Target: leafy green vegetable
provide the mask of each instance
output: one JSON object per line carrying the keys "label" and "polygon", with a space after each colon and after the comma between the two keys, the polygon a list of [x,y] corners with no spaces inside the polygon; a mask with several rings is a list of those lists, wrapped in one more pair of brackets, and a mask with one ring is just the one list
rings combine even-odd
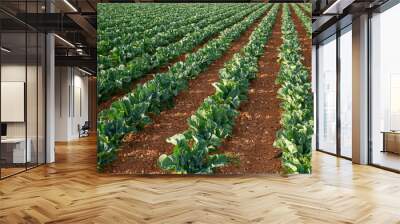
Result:
{"label": "leafy green vegetable", "polygon": [[311,13],[312,13],[312,3],[299,3],[298,5],[306,11],[306,12]]}
{"label": "leafy green vegetable", "polygon": [[[198,12],[194,13],[190,10],[184,11],[178,16],[178,21],[176,18],[170,22],[164,20],[164,23],[142,32],[133,32],[137,35],[131,35],[129,26],[122,29],[128,32],[123,34],[123,39],[119,42],[117,41],[107,46],[114,46],[114,48],[108,50],[110,54],[99,54],[99,61],[100,69],[105,70],[112,67],[116,67],[121,64],[125,65],[131,61],[136,57],[143,55],[145,53],[150,54],[154,54],[157,48],[163,46],[173,43],[185,36],[187,34],[216,22],[222,17],[228,17],[233,15],[240,7],[235,7],[231,9],[228,7],[214,9],[212,6],[209,11],[200,8]],[[112,40],[120,40],[118,37]]]}
{"label": "leafy green vegetable", "polygon": [[310,16],[306,15],[300,8],[298,5],[299,4],[292,3],[291,5],[294,10],[296,14],[299,18],[301,20],[302,24],[304,27],[307,33],[308,37],[310,37],[311,39],[312,33],[312,25]]}
{"label": "leafy green vegetable", "polygon": [[[170,68],[168,72],[155,75],[154,79],[142,85],[138,85],[136,89],[111,105],[109,109],[103,110],[98,117],[98,134],[99,138],[98,149],[98,168],[101,172],[106,165],[111,163],[115,159],[118,148],[125,134],[138,132],[147,124],[151,122],[148,114],[156,114],[165,109],[173,106],[173,98],[182,90],[187,88],[188,80],[194,78],[202,71],[214,61],[220,57],[229,47],[232,41],[236,39],[258,18],[271,6],[269,5],[262,5],[262,7],[253,12],[249,15],[244,20],[240,21],[242,17],[248,13],[247,11],[240,12],[237,17],[231,17],[224,21],[225,25],[221,24],[219,28],[211,28],[209,30],[220,29],[228,24],[235,24],[221,32],[218,38],[210,40],[201,48],[195,52],[188,55],[185,61],[176,63]],[[216,166],[221,162],[223,157],[216,157],[210,160],[216,162],[211,165]],[[196,147],[200,148],[204,147],[203,142],[198,142]],[[186,142],[182,142],[182,148]]]}
{"label": "leafy green vegetable", "polygon": [[[227,10],[214,11],[211,16],[199,20],[196,16],[195,21],[187,20],[191,23],[176,29],[167,30],[159,33],[152,33],[148,36],[135,41],[108,43],[108,45],[117,44],[108,55],[99,54],[98,59],[99,63],[98,90],[98,102],[100,103],[105,101],[118,92],[125,92],[130,90],[132,81],[161,66],[183,54],[191,51],[199,44],[208,38],[234,24],[240,21],[261,5],[246,5],[240,4],[240,7],[233,7],[233,9],[228,8]],[[99,52],[107,52],[107,50],[98,49]]]}
{"label": "leafy green vegetable", "polygon": [[231,135],[233,130],[235,117],[240,113],[237,110],[241,101],[245,100],[248,91],[249,81],[255,78],[258,71],[258,59],[263,54],[264,46],[270,37],[279,7],[276,3],[267,15],[253,32],[247,45],[243,48],[241,53],[235,54],[231,60],[219,71],[220,81],[213,84],[216,89],[215,94],[205,99],[203,103],[196,112],[192,115],[188,121],[188,129],[184,132],[171,137],[166,141],[175,145],[171,155],[164,154],[159,157],[159,165],[162,169],[177,173],[187,173],[204,174],[213,173],[215,168],[224,166],[234,161],[234,159],[224,154],[219,154],[217,149],[221,144],[223,140]]}
{"label": "leafy green vegetable", "polygon": [[281,85],[278,96],[282,101],[281,106],[283,113],[281,120],[282,129],[278,133],[274,145],[282,150],[282,165],[286,173],[311,173],[311,140],[313,132],[313,99],[311,91],[311,81],[307,70],[303,63],[302,53],[297,31],[295,26],[291,18],[290,11],[287,4],[284,4],[282,18],[282,36],[283,42],[280,48],[279,59],[281,66],[279,75],[276,81]]}

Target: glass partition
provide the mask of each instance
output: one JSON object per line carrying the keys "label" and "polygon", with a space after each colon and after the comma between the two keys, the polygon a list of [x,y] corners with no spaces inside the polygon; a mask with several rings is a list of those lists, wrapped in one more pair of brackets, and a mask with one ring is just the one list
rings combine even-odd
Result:
{"label": "glass partition", "polygon": [[27,32],[27,47],[28,57],[27,66],[27,96],[26,100],[27,108],[26,106],[27,120],[27,150],[30,151],[30,161],[28,161],[27,166],[28,168],[36,166],[38,162],[38,59],[38,32]]}
{"label": "glass partition", "polygon": [[[1,92],[0,103],[1,138],[0,151],[0,177],[1,179],[37,166],[45,162],[45,70],[44,68],[46,55],[45,50],[45,35],[24,23],[17,20],[8,14],[0,12],[0,45],[1,49],[0,66],[0,88]],[[29,2],[27,6],[27,1],[19,1],[16,8],[18,13],[28,12],[33,13],[39,12],[42,1]],[[14,3],[1,2],[0,6],[7,6],[12,7]]]}
{"label": "glass partition", "polygon": [[37,80],[37,121],[37,161],[39,165],[44,164],[46,160],[45,141],[45,123],[46,125],[45,116],[45,98],[46,100],[45,92],[46,94],[45,87],[46,89],[45,80],[46,82],[45,75],[46,56],[45,47],[46,43],[45,34],[41,33],[38,33],[38,49]]}
{"label": "glass partition", "polygon": [[352,26],[350,25],[341,31],[340,42],[340,103],[340,153],[343,157],[352,158]]}
{"label": "glass partition", "polygon": [[26,139],[27,130],[26,119],[26,91],[27,87],[26,83],[27,71],[26,61],[27,57],[27,52],[26,43],[27,41],[25,32],[11,32],[9,33],[2,33],[1,38],[2,53],[1,62],[1,117],[2,131],[1,148],[2,168],[1,172],[2,178],[26,170],[26,162],[30,162],[31,154]]}
{"label": "glass partition", "polygon": [[336,69],[336,37],[335,35],[320,43],[318,50],[318,81],[318,118],[318,147],[317,149],[331,153],[336,153],[336,91],[336,76],[337,78]]}

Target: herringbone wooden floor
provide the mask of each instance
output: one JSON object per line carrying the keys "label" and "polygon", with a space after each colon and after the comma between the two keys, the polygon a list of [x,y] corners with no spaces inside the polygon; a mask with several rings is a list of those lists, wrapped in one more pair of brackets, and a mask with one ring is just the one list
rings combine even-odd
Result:
{"label": "herringbone wooden floor", "polygon": [[373,167],[353,165],[348,161],[316,152],[313,156],[314,171],[312,175],[302,175],[286,177],[268,175],[262,176],[214,177],[154,177],[114,176],[95,173],[95,138],[88,138],[81,141],[57,145],[57,163],[40,167],[22,174],[0,181],[0,223],[173,223],[291,223],[400,223],[400,175],[381,170]]}

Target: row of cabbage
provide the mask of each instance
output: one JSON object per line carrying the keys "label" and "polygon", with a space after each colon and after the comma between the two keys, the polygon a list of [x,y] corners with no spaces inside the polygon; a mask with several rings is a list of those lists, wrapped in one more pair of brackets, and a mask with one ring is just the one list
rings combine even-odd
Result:
{"label": "row of cabbage", "polygon": [[307,13],[311,14],[312,12],[312,3],[300,3],[299,6],[304,9]]}
{"label": "row of cabbage", "polygon": [[176,18],[164,18],[163,23],[140,32],[137,30],[131,30],[131,28],[123,26],[116,30],[116,31],[125,32],[121,35],[117,32],[109,35],[114,38],[104,38],[99,40],[99,59],[100,69],[104,70],[121,64],[125,64],[134,58],[143,54],[146,53],[152,54],[158,47],[167,45],[178,40],[188,33],[193,32],[195,28],[204,27],[216,21],[215,19],[210,19],[210,17],[223,16],[227,16],[230,14],[235,13],[241,8],[236,6],[237,7],[220,7],[215,9],[204,11],[205,9],[197,11],[194,15],[192,11],[185,11],[180,13],[179,16],[173,16]]}
{"label": "row of cabbage", "polygon": [[[113,28],[115,28],[110,26],[128,23],[129,26],[144,26],[151,25],[155,22],[154,18],[156,18],[157,14],[162,17],[166,14],[159,14],[166,11],[171,12],[172,9],[176,9],[181,11],[184,9],[180,5],[176,6],[169,4],[154,4],[151,8],[149,4],[111,4],[107,4],[98,3],[97,7],[99,14],[97,20],[99,24],[98,28],[100,28],[102,32],[112,32]],[[136,17],[126,16],[132,14],[133,12]],[[144,21],[140,24],[136,23],[141,20],[142,19]]]}
{"label": "row of cabbage", "polygon": [[[243,19],[243,18],[261,6],[252,4],[250,5],[243,5],[226,10],[229,12],[222,12],[205,19],[206,23],[196,23],[190,28],[192,32],[185,34],[185,36],[177,41],[162,47],[158,47],[153,54],[144,53],[139,56],[127,61],[118,66],[103,70],[100,62],[98,81],[98,99],[100,103],[110,98],[118,92],[126,92],[130,90],[132,81],[146,74],[152,70],[162,66],[181,55],[192,51],[197,46],[208,38]],[[127,52],[119,52],[115,57],[130,57]]]}
{"label": "row of cabbage", "polygon": [[291,5],[299,19],[301,20],[301,22],[307,33],[307,36],[311,38],[312,34],[312,23],[309,15],[306,15],[304,11],[300,8],[298,4],[292,3]]}
{"label": "row of cabbage", "polygon": [[[167,24],[176,21],[184,20],[186,15],[193,15],[202,12],[213,11],[222,7],[215,4],[156,4],[105,4],[99,3],[97,6],[99,14],[97,19],[98,23],[98,36],[99,40],[107,40],[111,41],[115,38],[122,38],[119,36],[115,36],[115,34],[122,34],[123,37],[128,32],[135,35],[143,33],[152,28]],[[230,6],[234,6],[234,4],[230,4]]]}
{"label": "row of cabbage", "polygon": [[124,136],[128,133],[134,133],[143,129],[145,125],[151,123],[150,114],[156,114],[165,109],[173,106],[173,99],[179,92],[187,87],[189,79],[193,79],[213,62],[220,57],[229,47],[232,41],[238,38],[255,20],[263,15],[267,9],[272,6],[269,4],[257,4],[240,12],[236,15],[222,20],[207,28],[196,33],[194,40],[190,42],[192,45],[200,43],[197,39],[204,39],[211,36],[217,32],[222,31],[218,37],[207,42],[203,47],[187,56],[185,60],[174,64],[166,73],[162,73],[155,75],[153,79],[143,85],[139,85],[133,91],[122,98],[116,101],[107,109],[99,113],[98,132],[98,168],[101,172],[106,166],[116,159],[117,152]]}
{"label": "row of cabbage", "polygon": [[250,80],[255,78],[258,71],[258,62],[259,58],[264,52],[264,47],[270,37],[279,7],[276,3],[252,33],[248,43],[240,52],[235,54],[231,60],[225,64],[224,68],[219,71],[219,81],[213,84],[216,90],[215,94],[205,99],[203,103],[193,115],[188,120],[188,129],[184,132],[170,137],[167,141],[175,145],[170,155],[162,154],[159,159],[159,166],[163,169],[174,173],[187,174],[206,174],[213,173],[215,168],[227,165],[236,159],[218,152],[218,148],[227,137],[231,136],[236,116],[239,114],[238,108],[242,101],[246,100]]}
{"label": "row of cabbage", "polygon": [[302,55],[302,48],[298,37],[298,33],[292,19],[288,5],[284,3],[282,18],[282,38],[283,42],[280,48],[279,61],[281,66],[277,81],[281,86],[278,92],[278,97],[282,100],[281,107],[283,111],[281,121],[282,128],[278,133],[274,145],[282,150],[282,164],[285,172],[290,174],[293,173],[311,173],[311,142],[313,131],[313,98],[311,90],[311,81],[309,72],[303,63],[304,59]]}

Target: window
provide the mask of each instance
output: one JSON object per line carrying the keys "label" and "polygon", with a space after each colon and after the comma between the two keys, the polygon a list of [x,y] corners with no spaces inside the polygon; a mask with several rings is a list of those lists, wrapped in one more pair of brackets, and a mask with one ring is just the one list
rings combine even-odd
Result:
{"label": "window", "polygon": [[341,31],[340,42],[340,155],[345,157],[352,158],[352,34],[351,25]]}
{"label": "window", "polygon": [[318,149],[324,151],[332,153],[336,153],[336,117],[336,75],[336,36],[334,35],[319,45],[318,52],[318,100],[318,140]]}
{"label": "window", "polygon": [[400,170],[400,105],[399,101],[400,91],[400,66],[398,54],[400,51],[399,38],[400,40],[400,32],[393,27],[398,27],[398,21],[400,21],[400,5],[397,5],[379,14],[375,14],[371,19],[371,41],[371,63],[372,70],[371,73],[371,96],[370,100],[371,108],[370,112],[372,149],[370,154],[372,164],[396,170]]}

